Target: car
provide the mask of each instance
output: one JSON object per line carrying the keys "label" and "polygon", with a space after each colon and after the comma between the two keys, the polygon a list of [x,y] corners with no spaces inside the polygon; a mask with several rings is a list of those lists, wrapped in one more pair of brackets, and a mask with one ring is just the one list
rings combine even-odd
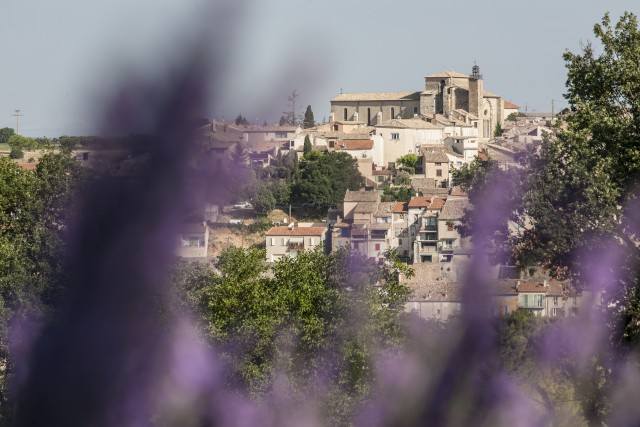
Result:
{"label": "car", "polygon": [[239,209],[245,209],[252,208],[252,206],[250,202],[246,201],[242,202],[239,202],[233,205],[234,208]]}

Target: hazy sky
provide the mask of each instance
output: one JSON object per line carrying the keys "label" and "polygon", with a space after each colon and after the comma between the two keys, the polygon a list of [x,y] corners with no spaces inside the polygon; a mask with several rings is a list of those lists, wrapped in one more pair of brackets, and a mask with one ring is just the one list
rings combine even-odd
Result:
{"label": "hazy sky", "polygon": [[[295,88],[300,94],[297,103],[298,114],[310,103],[318,121],[329,116],[329,100],[341,91],[416,91],[424,89],[424,75],[451,69],[468,73],[476,60],[484,76],[485,88],[531,111],[550,111],[553,98],[557,110],[567,105],[562,97],[566,74],[561,54],[567,49],[577,52],[581,43],[594,39],[592,28],[608,9],[614,22],[625,9],[640,15],[639,0],[501,0],[441,2],[426,0],[371,1],[357,0],[247,0],[237,16],[222,15],[206,0],[58,0],[53,3],[33,0],[1,0],[0,5],[0,41],[5,58],[0,69],[0,127],[15,127],[14,109],[21,109],[20,133],[30,136],[80,135],[96,133],[100,106],[127,71],[152,80],[175,63],[193,38],[214,37],[228,48],[226,77],[221,95],[211,102],[208,117],[233,119],[239,112],[254,122],[276,121],[287,107],[287,97]],[[224,37],[203,34],[202,29],[216,28],[229,25]]]}

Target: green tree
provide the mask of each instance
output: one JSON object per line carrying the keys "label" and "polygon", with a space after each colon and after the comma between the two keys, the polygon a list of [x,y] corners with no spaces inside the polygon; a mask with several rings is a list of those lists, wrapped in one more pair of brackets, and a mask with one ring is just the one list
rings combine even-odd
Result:
{"label": "green tree", "polygon": [[247,119],[240,114],[236,117],[235,122],[235,124],[238,125],[249,125],[250,123]]}
{"label": "green tree", "polygon": [[49,154],[42,157],[35,171],[23,170],[6,158],[0,158],[0,308],[0,364],[4,367],[0,372],[0,418],[5,420],[11,407],[7,406],[6,385],[13,372],[13,362],[8,347],[8,324],[28,320],[41,324],[47,321],[57,307],[64,272],[62,267],[65,259],[63,233],[66,228],[75,190],[82,181],[82,174],[76,161],[66,154]]}
{"label": "green tree", "polygon": [[357,168],[357,160],[346,153],[340,152],[331,152],[323,155],[313,150],[310,154],[318,153],[317,157],[307,159],[299,165],[299,174],[291,191],[297,202],[313,202],[318,210],[325,210],[331,207],[336,207],[342,204],[346,190],[357,190],[361,187],[362,177]]}
{"label": "green tree", "polygon": [[9,137],[7,141],[8,145],[12,148],[23,150],[32,150],[37,148],[37,144],[35,140],[31,138],[16,134]]}
{"label": "green tree", "polygon": [[[376,357],[404,344],[404,306],[409,290],[398,283],[398,270],[410,275],[412,271],[390,254],[388,265],[379,266],[345,250],[325,255],[319,250],[299,253],[296,258],[284,258],[270,267],[264,264],[264,251],[253,249],[229,248],[220,257],[214,269],[206,265],[183,265],[176,273],[173,281],[179,301],[195,313],[211,343],[222,350],[224,359],[229,362],[229,383],[244,384],[251,396],[262,400],[272,388],[277,372],[287,376],[289,402],[293,404],[302,397],[315,397],[324,410],[328,419],[338,419],[344,424],[358,404],[366,398],[372,387]],[[314,380],[322,376],[322,385]],[[326,386],[330,388],[328,397]]]}
{"label": "green tree", "polygon": [[309,135],[305,135],[303,149],[303,155],[305,156],[313,150]]}
{"label": "green tree", "polygon": [[406,166],[410,168],[414,168],[417,164],[419,159],[417,155],[412,153],[403,156],[397,159],[397,163]]}
{"label": "green tree", "polygon": [[234,165],[248,167],[250,164],[249,151],[242,142],[238,141],[233,145],[229,148],[228,153],[229,158]]}
{"label": "green tree", "polygon": [[513,112],[509,114],[506,119],[507,121],[511,121],[513,122],[517,121],[518,115],[518,113],[517,112]]}
{"label": "green tree", "polygon": [[4,128],[0,128],[0,143],[7,143],[9,138],[15,134],[14,129],[6,127]]}
{"label": "green tree", "polygon": [[275,199],[275,203],[278,205],[284,205],[288,204],[291,196],[291,188],[290,184],[285,181],[274,180],[268,184],[268,186]]}
{"label": "green tree", "polygon": [[16,147],[12,147],[10,151],[9,158],[14,159],[23,159],[24,157],[24,153],[20,148]]}
{"label": "green tree", "polygon": [[78,137],[73,136],[69,136],[63,135],[65,136],[60,136],[58,140],[60,145],[61,149],[66,152],[70,152],[76,148],[80,142]]}
{"label": "green tree", "polygon": [[270,189],[264,184],[260,184],[250,199],[253,206],[254,210],[257,214],[261,216],[265,216],[271,212],[275,208],[276,200]]}
{"label": "green tree", "polygon": [[503,130],[500,122],[497,122],[494,131],[494,137],[498,137],[502,136]]}
{"label": "green tree", "polygon": [[315,125],[314,115],[310,105],[308,105],[304,115],[303,128],[306,128],[305,129],[314,127],[316,124]]}
{"label": "green tree", "polygon": [[407,186],[411,185],[411,176],[408,172],[404,171],[399,171],[401,172],[398,172],[394,179],[394,184],[403,186]]}
{"label": "green tree", "polygon": [[39,138],[35,138],[35,141],[38,149],[49,148],[52,146],[52,140],[46,137],[43,137]]}
{"label": "green tree", "polygon": [[409,202],[413,195],[411,188],[406,186],[394,187],[388,186],[384,188],[383,193],[381,200],[385,202],[399,201],[402,202]]}

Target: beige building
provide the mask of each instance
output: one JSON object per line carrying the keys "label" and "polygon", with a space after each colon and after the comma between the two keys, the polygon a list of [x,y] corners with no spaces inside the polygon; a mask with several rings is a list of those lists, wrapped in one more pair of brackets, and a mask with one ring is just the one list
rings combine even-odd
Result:
{"label": "beige building", "polygon": [[266,258],[267,262],[275,262],[285,257],[295,258],[300,252],[313,250],[317,247],[321,247],[324,252],[328,228],[326,227],[309,226],[301,227],[292,224],[287,227],[272,227],[266,234]]}
{"label": "beige building", "polygon": [[450,181],[449,171],[450,167],[450,159],[445,152],[444,147],[430,146],[422,148],[423,168],[425,178],[429,178],[434,180],[437,187],[446,188],[450,185]]}
{"label": "beige building", "polygon": [[410,154],[420,155],[420,146],[427,144],[442,144],[444,136],[444,127],[430,123],[420,119],[392,119],[384,122],[376,126],[376,133],[384,140],[382,166],[386,166],[391,162],[396,162],[398,158]]}
{"label": "beige building", "polygon": [[401,277],[401,282],[409,287],[411,292],[405,307],[405,311],[412,313],[426,320],[435,320],[445,322],[455,317],[460,315],[462,309],[461,294],[462,284],[449,281],[442,273],[440,265],[436,264],[417,264],[412,267],[414,271],[414,276],[410,278]]}
{"label": "beige building", "polygon": [[331,238],[332,250],[336,250],[349,246],[363,256],[374,262],[383,262],[385,253],[391,246],[393,231],[393,209],[397,202],[381,202],[379,191],[347,191],[344,198],[342,214],[333,226]]}
{"label": "beige building", "polygon": [[341,93],[331,100],[331,107],[330,122],[340,121],[345,122],[361,122],[369,126],[379,125],[385,121],[398,118],[410,118],[419,114],[420,104],[420,92],[377,92],[373,93]]}
{"label": "beige building", "polygon": [[206,258],[208,251],[208,243],[209,231],[207,226],[202,224],[186,223],[179,227],[177,239],[177,256],[185,258]]}
{"label": "beige building", "polygon": [[376,126],[386,121],[399,118],[431,118],[438,114],[451,118],[461,119],[460,110],[465,113],[464,121],[477,129],[477,136],[485,140],[491,138],[497,124],[504,121],[504,102],[501,97],[484,89],[483,79],[478,66],[473,65],[471,75],[450,71],[432,74],[425,77],[424,90],[419,92],[342,93],[331,100],[331,120],[362,122],[370,126]]}
{"label": "beige building", "polygon": [[438,245],[441,261],[453,261],[454,251],[462,249],[467,246],[463,244],[463,240],[456,228],[460,223],[466,209],[470,206],[468,200],[463,198],[458,199],[452,198],[448,198],[445,203],[438,217]]}

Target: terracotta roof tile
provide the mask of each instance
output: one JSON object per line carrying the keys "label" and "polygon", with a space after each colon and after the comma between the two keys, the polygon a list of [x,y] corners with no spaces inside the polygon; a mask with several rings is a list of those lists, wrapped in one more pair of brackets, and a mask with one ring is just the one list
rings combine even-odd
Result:
{"label": "terracotta roof tile", "polygon": [[399,100],[413,100],[418,101],[420,98],[420,92],[361,92],[357,93],[343,93],[338,95],[331,100],[331,102],[350,101],[376,101]]}
{"label": "terracotta roof tile", "polygon": [[439,219],[446,220],[456,220],[461,219],[464,213],[465,209],[469,208],[470,205],[468,199],[447,199],[444,205],[440,214]]}
{"label": "terracotta roof tile", "polygon": [[265,234],[268,236],[316,236],[321,235],[325,233],[327,229],[326,227],[297,227],[291,228],[282,226],[280,227],[273,227]]}
{"label": "terracotta roof tile", "polygon": [[336,150],[368,150],[373,148],[373,141],[369,139],[342,139],[337,142],[336,146]]}
{"label": "terracotta roof tile", "polygon": [[396,203],[392,209],[392,212],[397,213],[404,213],[408,211],[408,203],[406,202],[396,202]]}
{"label": "terracotta roof tile", "polygon": [[517,105],[510,102],[506,100],[504,100],[504,108],[507,109],[518,109],[521,108]]}
{"label": "terracotta roof tile", "polygon": [[353,191],[347,190],[344,199],[345,202],[380,202],[380,196],[379,192],[375,191]]}

